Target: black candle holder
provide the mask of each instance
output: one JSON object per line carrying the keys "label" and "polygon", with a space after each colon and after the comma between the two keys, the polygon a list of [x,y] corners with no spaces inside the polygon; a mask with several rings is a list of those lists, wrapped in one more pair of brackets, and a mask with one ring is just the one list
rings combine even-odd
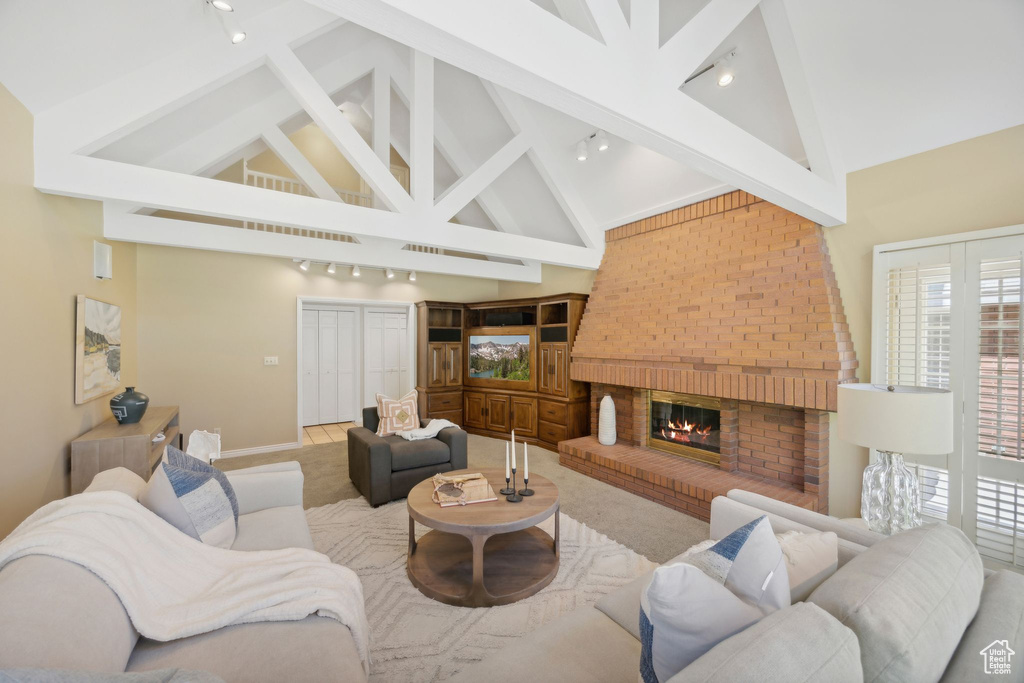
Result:
{"label": "black candle holder", "polygon": [[517,469],[512,467],[511,489],[511,493],[506,496],[506,500],[509,502],[516,503],[523,501],[523,497],[517,493],[515,489],[516,475]]}
{"label": "black candle holder", "polygon": [[534,491],[528,487],[528,477],[524,477],[524,488],[517,492],[522,496],[526,497],[534,495]]}
{"label": "black candle holder", "polygon": [[505,481],[506,479],[506,484],[505,488],[501,489],[499,492],[500,495],[510,495],[516,492],[510,485],[510,477],[506,475]]}

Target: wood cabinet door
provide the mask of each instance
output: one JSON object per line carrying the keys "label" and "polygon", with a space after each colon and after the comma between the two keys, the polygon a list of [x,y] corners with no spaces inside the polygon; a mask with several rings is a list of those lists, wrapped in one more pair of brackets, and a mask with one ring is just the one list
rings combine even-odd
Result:
{"label": "wood cabinet door", "polygon": [[568,372],[569,358],[568,345],[564,343],[557,343],[552,344],[551,355],[553,369],[551,383],[551,393],[557,395],[566,396],[568,389]]}
{"label": "wood cabinet door", "polygon": [[484,393],[474,392],[464,392],[464,413],[463,418],[465,426],[482,429],[486,428],[486,402]]}
{"label": "wood cabinet door", "polygon": [[537,399],[519,397],[511,397],[511,427],[520,435],[534,437],[537,433]]}
{"label": "wood cabinet door", "polygon": [[552,394],[553,367],[552,369],[553,356],[552,351],[553,343],[542,343],[539,347],[539,361],[537,370],[538,374],[538,392]]}
{"label": "wood cabinet door", "polygon": [[445,377],[446,343],[429,343],[427,360],[428,370],[427,375],[428,379],[427,388],[442,387],[446,386]]}
{"label": "wood cabinet door", "polygon": [[462,386],[462,345],[459,343],[449,343],[445,345],[445,358],[446,362],[445,379],[445,385],[450,386]]}
{"label": "wood cabinet door", "polygon": [[510,432],[510,404],[509,397],[504,395],[485,394],[486,400],[486,410],[485,415],[486,425],[486,429],[506,433]]}

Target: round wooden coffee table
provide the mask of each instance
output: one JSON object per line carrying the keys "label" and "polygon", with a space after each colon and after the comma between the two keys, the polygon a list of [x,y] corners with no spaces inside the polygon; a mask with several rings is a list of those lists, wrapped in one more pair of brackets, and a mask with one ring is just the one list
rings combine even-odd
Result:
{"label": "round wooden coffee table", "polygon": [[[456,470],[445,475],[478,472],[485,476],[498,497],[498,501],[443,508],[432,501],[433,480],[421,481],[408,495],[409,528],[408,575],[413,585],[430,598],[452,605],[476,607],[508,604],[535,594],[550,583],[557,573],[559,562],[559,500],[557,487],[544,477],[534,474],[528,483],[535,494],[518,503],[509,503],[498,491],[505,487],[504,471],[495,469]],[[555,518],[553,538],[535,526],[553,514]],[[416,521],[433,529],[417,541],[414,534]]]}

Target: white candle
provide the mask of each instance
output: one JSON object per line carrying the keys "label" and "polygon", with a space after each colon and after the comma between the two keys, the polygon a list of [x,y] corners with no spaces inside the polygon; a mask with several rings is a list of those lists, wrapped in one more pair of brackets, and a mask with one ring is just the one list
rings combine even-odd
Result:
{"label": "white candle", "polygon": [[514,431],[513,429],[511,435],[512,461],[511,465],[513,470],[517,470],[516,455],[514,435]]}
{"label": "white candle", "polygon": [[506,443],[506,449],[505,456],[506,454],[505,464],[505,477],[508,481],[511,477],[510,470],[509,449],[509,445],[510,444]]}
{"label": "white candle", "polygon": [[524,481],[528,480],[529,476],[528,455],[528,446],[524,441]]}

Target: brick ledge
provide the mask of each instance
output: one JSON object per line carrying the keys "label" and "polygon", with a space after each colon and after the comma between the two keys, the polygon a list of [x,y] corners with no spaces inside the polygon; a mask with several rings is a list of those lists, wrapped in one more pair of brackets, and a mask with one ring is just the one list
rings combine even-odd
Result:
{"label": "brick ledge", "polygon": [[816,510],[817,500],[816,495],[779,483],[771,482],[739,472],[725,472],[713,466],[645,448],[619,443],[613,446],[602,446],[593,435],[559,443],[559,461],[562,465],[620,488],[706,521],[710,521],[710,503],[715,496],[724,495],[733,488],[743,489],[812,510]]}

